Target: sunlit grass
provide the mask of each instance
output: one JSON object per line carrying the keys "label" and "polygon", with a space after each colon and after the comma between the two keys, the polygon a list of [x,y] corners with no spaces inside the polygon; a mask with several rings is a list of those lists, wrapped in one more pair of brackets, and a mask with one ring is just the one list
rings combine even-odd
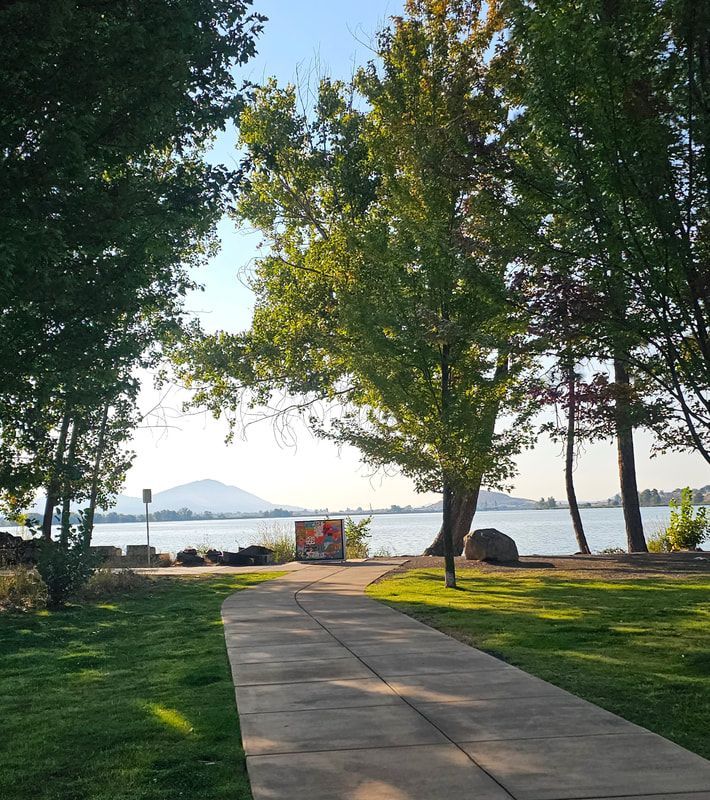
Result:
{"label": "sunlit grass", "polygon": [[11,800],[175,800],[198,797],[202,800],[247,800],[251,797],[241,748],[234,693],[220,618],[220,604],[229,594],[277,575],[264,573],[204,579],[162,578],[148,588],[107,602],[89,601],[62,611],[21,614],[0,614],[0,798]]}
{"label": "sunlit grass", "polygon": [[491,653],[671,739],[709,758],[710,754],[710,580],[701,577],[604,580],[581,578],[577,575],[537,576],[519,570],[504,574],[470,570],[460,571],[458,591],[445,590],[442,571],[427,569],[398,574],[367,589],[369,594],[462,640]]}

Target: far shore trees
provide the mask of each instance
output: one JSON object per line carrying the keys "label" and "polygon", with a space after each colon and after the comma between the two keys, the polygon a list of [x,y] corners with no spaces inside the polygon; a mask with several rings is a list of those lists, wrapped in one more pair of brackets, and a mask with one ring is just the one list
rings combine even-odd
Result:
{"label": "far shore trees", "polygon": [[[481,484],[500,485],[513,475],[512,457],[530,438],[530,397],[523,387],[528,368],[523,325],[508,297],[507,273],[511,246],[503,235],[509,198],[495,169],[508,112],[486,77],[485,55],[497,32],[493,16],[486,20],[477,1],[408,0],[405,17],[397,17],[378,39],[378,62],[360,70],[352,86],[322,80],[313,111],[300,111],[295,87],[279,88],[272,82],[260,89],[241,117],[241,143],[247,152],[237,216],[261,231],[270,249],[258,261],[252,285],[257,298],[252,328],[243,338],[221,334],[199,342],[186,357],[193,385],[203,387],[195,399],[219,411],[238,409],[247,389],[253,405],[270,405],[283,393],[297,398],[287,408],[300,410],[315,430],[332,440],[357,446],[366,461],[377,467],[395,466],[420,489],[444,494],[442,531],[430,551],[445,556],[447,586],[455,583],[453,559],[469,529]],[[319,415],[315,401],[324,402],[326,411]]]}

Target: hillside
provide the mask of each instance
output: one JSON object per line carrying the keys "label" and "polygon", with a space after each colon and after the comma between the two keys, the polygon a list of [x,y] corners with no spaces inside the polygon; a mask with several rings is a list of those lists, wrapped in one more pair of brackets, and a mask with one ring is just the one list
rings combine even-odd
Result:
{"label": "hillside", "polygon": [[[169,509],[176,510],[187,508],[196,513],[207,511],[215,513],[238,513],[268,511],[274,509],[278,505],[235,486],[231,486],[215,480],[205,479],[174,487],[154,494],[151,506],[152,511]],[[142,514],[145,510],[140,498],[119,495],[112,510],[122,514]],[[298,510],[298,507],[279,505],[278,507],[288,510]]]}
{"label": "hillside", "polygon": [[[481,490],[479,496],[477,509],[480,511],[491,510],[509,510],[535,508],[535,501],[523,498],[513,497],[504,493],[495,491]],[[441,500],[435,503],[421,507],[422,510],[433,511],[442,511],[443,505]]]}

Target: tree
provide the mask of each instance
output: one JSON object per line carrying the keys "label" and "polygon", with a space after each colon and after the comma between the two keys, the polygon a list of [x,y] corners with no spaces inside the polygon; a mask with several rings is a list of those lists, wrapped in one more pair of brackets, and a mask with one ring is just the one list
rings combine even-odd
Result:
{"label": "tree", "polygon": [[587,1],[573,7],[559,1],[535,6],[516,0],[501,3],[509,26],[507,57],[512,77],[507,87],[521,111],[516,122],[521,135],[516,187],[540,203],[539,241],[554,261],[566,260],[602,302],[604,315],[595,331],[594,357],[609,360],[613,365],[615,422],[621,489],[630,551],[646,550],[635,479],[633,431],[638,421],[639,378],[667,412],[653,424],[660,447],[692,447],[708,458],[710,368],[708,330],[707,190],[708,4],[638,0],[624,4]]}
{"label": "tree", "polygon": [[[692,447],[710,460],[707,446],[710,418],[709,268],[707,254],[709,162],[708,153],[710,74],[708,67],[710,8],[707,3],[636,0],[625,3],[548,3],[533,7],[519,0],[503,2],[511,32],[509,57],[516,62],[518,73],[517,96],[548,164],[555,166],[555,183],[535,181],[528,185],[548,198],[548,210],[556,221],[567,220],[567,235],[549,241],[583,263],[589,284],[598,287],[608,303],[603,340],[616,364],[617,383],[622,388],[629,373],[641,372],[665,401],[682,427],[664,422],[655,429],[662,447]],[[620,407],[621,447],[630,454],[625,422],[626,410]]]}
{"label": "tree", "polygon": [[299,411],[321,435],[359,448],[365,460],[377,467],[395,466],[420,489],[443,492],[444,506],[441,540],[448,586],[454,585],[454,557],[471,522],[481,482],[500,486],[513,472],[511,455],[530,439],[528,397],[522,386],[529,362],[522,348],[521,324],[508,301],[507,270],[511,245],[503,235],[507,199],[503,182],[495,177],[498,141],[508,115],[493,87],[487,84],[485,61],[496,27],[483,18],[479,2],[412,0],[378,40],[379,62],[360,71],[353,85],[321,81],[313,113],[298,112],[295,88],[280,89],[272,82],[260,89],[241,117],[241,142],[246,151],[244,188],[237,214],[263,233],[270,251],[259,260],[252,283],[257,299],[251,331],[241,338],[220,334],[197,342],[177,358],[187,365],[187,378],[198,390],[195,400],[218,412],[238,413],[248,386],[252,406],[267,406],[276,414]]}
{"label": "tree", "polygon": [[0,11],[3,93],[0,103],[0,201],[4,210],[0,224],[0,352],[6,390],[0,399],[0,497],[11,511],[22,506],[40,485],[48,489],[44,533],[50,535],[54,505],[61,500],[65,522],[71,500],[87,499],[89,538],[96,502],[115,489],[129,458],[120,448],[136,420],[134,369],[155,362],[161,341],[179,325],[182,297],[192,284],[187,268],[198,265],[209,253],[232,174],[205,161],[204,151],[215,131],[237,115],[243,101],[231,68],[251,56],[262,17],[248,13],[251,0],[179,0],[170,4],[129,0],[118,4],[73,0],[61,3],[9,4]]}

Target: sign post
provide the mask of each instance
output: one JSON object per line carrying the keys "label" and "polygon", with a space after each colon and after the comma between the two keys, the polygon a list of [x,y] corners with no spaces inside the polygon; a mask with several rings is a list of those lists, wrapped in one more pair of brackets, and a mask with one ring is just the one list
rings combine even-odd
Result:
{"label": "sign post", "polygon": [[149,521],[149,505],[152,501],[152,489],[143,489],[142,493],[146,511],[146,523],[147,545],[147,561],[148,567],[151,567],[150,538]]}

